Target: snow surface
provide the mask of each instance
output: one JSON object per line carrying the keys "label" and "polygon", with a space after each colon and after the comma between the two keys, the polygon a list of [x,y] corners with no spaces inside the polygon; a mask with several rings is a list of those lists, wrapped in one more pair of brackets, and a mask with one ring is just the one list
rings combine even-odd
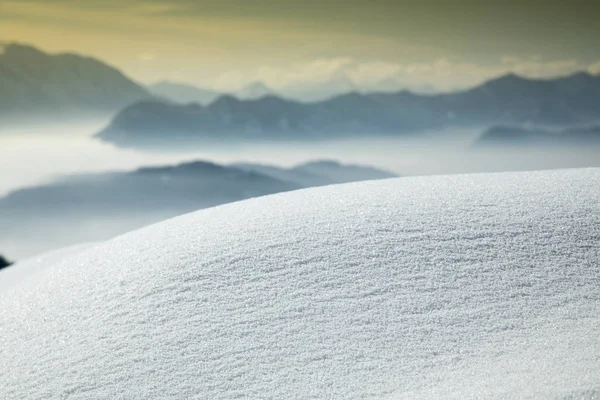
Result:
{"label": "snow surface", "polygon": [[600,169],[393,179],[296,191],[221,206],[176,218],[93,246],[0,289],[0,398],[220,399],[509,398],[591,399],[600,397]]}
{"label": "snow surface", "polygon": [[2,275],[0,275],[0,291],[14,285],[18,280],[23,279],[28,276],[59,261],[65,260],[69,257],[93,246],[95,242],[88,242],[65,247],[42,253],[24,260],[18,262],[8,268],[2,270]]}

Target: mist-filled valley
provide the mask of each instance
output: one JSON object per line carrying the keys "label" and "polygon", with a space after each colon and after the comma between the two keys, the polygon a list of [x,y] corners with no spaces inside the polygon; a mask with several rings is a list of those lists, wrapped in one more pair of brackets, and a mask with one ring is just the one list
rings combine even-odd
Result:
{"label": "mist-filled valley", "polygon": [[[407,137],[393,137],[378,135],[312,142],[306,141],[240,141],[236,143],[207,141],[202,145],[190,146],[184,151],[149,151],[118,147],[93,137],[108,123],[103,120],[79,123],[50,124],[0,131],[0,157],[3,167],[0,171],[0,217],[4,227],[0,233],[0,248],[14,258],[21,258],[52,249],[77,243],[103,240],[163,219],[198,209],[256,196],[326,184],[357,180],[404,176],[600,166],[599,147],[576,144],[536,143],[532,145],[513,145],[509,143],[496,143],[492,146],[479,143],[486,130],[477,128],[433,131]],[[298,180],[298,176],[280,172],[309,162],[324,162],[325,159],[343,166],[344,179],[325,179],[322,171],[313,171],[313,179]],[[377,169],[381,174],[363,175],[360,170],[349,168],[353,164]],[[152,178],[139,172],[152,166],[156,167]],[[182,165],[197,165],[183,173]],[[281,170],[273,176],[274,169]]]}
{"label": "mist-filled valley", "polygon": [[186,161],[204,160],[222,164],[241,162],[261,163],[287,167],[313,160],[330,159],[348,163],[358,163],[381,167],[402,175],[420,175],[578,167],[595,166],[598,162],[598,147],[587,143],[515,143],[498,141],[491,146],[481,142],[486,133],[486,128],[454,129],[424,132],[418,135],[394,137],[367,134],[363,137],[315,141],[240,141],[233,143],[211,141],[173,151],[147,151],[121,147],[95,139],[94,135],[107,125],[105,120],[101,121],[40,125],[24,128],[0,129],[0,154],[3,164],[0,174],[0,193],[5,194],[15,189],[48,182],[59,176],[82,173],[131,170],[143,166],[171,165]]}

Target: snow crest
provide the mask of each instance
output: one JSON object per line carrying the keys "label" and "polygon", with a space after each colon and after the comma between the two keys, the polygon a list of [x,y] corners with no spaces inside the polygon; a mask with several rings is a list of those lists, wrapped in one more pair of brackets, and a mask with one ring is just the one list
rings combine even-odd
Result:
{"label": "snow crest", "polygon": [[170,220],[93,246],[0,289],[0,398],[12,399],[80,398],[251,399],[484,398],[592,398],[600,391],[600,169],[393,179],[297,191],[220,206]]}

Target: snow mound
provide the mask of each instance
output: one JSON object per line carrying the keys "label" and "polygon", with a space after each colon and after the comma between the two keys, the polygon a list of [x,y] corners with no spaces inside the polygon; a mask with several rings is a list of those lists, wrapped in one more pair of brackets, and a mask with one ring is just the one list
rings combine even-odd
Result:
{"label": "snow mound", "polygon": [[52,251],[45,252],[18,262],[5,270],[2,271],[2,275],[0,275],[0,291],[14,285],[18,280],[23,279],[28,276],[59,261],[65,260],[69,257],[93,246],[94,242],[88,242],[60,248]]}
{"label": "snow mound", "polygon": [[310,399],[418,398],[594,398],[600,390],[600,169],[394,179],[302,190],[225,205],[176,218],[94,246],[24,278],[0,292],[0,398],[223,399],[241,398]]}

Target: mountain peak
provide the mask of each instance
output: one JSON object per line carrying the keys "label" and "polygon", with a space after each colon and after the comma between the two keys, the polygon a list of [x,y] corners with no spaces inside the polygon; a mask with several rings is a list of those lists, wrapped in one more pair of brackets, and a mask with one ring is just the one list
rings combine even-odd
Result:
{"label": "mountain peak", "polygon": [[329,159],[318,159],[316,160],[310,161],[297,165],[296,168],[303,167],[341,167],[342,165],[341,163],[335,160]]}
{"label": "mountain peak", "polygon": [[143,167],[136,170],[135,173],[142,174],[155,174],[168,173],[191,174],[195,174],[201,172],[223,170],[225,167],[208,161],[198,160],[196,161],[187,162],[171,166]]}
{"label": "mountain peak", "polygon": [[566,79],[573,80],[585,81],[592,80],[597,78],[599,77],[592,74],[587,71],[580,71],[575,73],[574,73],[566,77]]}
{"label": "mountain peak", "polygon": [[17,42],[0,42],[0,56],[4,56],[7,59],[21,62],[25,61],[29,62],[33,58],[75,58],[82,60],[91,61],[98,65],[101,65],[106,68],[116,69],[105,64],[101,61],[95,58],[71,52],[50,53],[42,50],[31,45]]}
{"label": "mountain peak", "polygon": [[8,58],[20,57],[25,56],[44,56],[48,55],[48,54],[30,45],[23,44],[15,42],[0,42],[0,56]]}
{"label": "mountain peak", "polygon": [[239,98],[230,94],[224,94],[220,96],[211,104],[211,107],[215,107],[230,106],[236,105],[242,102]]}
{"label": "mountain peak", "polygon": [[67,118],[73,116],[82,117],[86,115],[95,116],[107,116],[137,101],[151,97],[148,92],[113,67],[93,58],[71,53],[51,54],[29,45],[11,42],[2,44],[2,51],[0,55],[0,79],[4,83],[0,88],[0,114],[11,119],[10,123],[18,124],[42,117],[46,120]]}
{"label": "mountain peak", "polygon": [[298,103],[295,101],[287,99],[275,94],[268,94],[266,95],[256,99],[251,100],[247,100],[257,103],[274,106],[273,105],[287,104]]}
{"label": "mountain peak", "polygon": [[571,76],[576,77],[594,77],[594,75],[587,71],[580,71],[571,75]]}
{"label": "mountain peak", "polygon": [[484,86],[487,86],[499,84],[516,83],[520,82],[527,81],[528,79],[524,77],[513,72],[508,73],[500,76],[496,78],[490,80],[485,83]]}
{"label": "mountain peak", "polygon": [[244,100],[257,99],[269,95],[276,94],[273,90],[264,83],[259,81],[251,82],[240,89],[236,94],[237,97]]}
{"label": "mountain peak", "polygon": [[510,85],[519,84],[527,82],[558,82],[566,80],[581,80],[594,79],[595,77],[587,71],[579,71],[569,75],[550,78],[531,78],[522,76],[515,73],[514,72],[508,73],[497,78],[490,80],[483,84],[483,87],[490,86]]}

